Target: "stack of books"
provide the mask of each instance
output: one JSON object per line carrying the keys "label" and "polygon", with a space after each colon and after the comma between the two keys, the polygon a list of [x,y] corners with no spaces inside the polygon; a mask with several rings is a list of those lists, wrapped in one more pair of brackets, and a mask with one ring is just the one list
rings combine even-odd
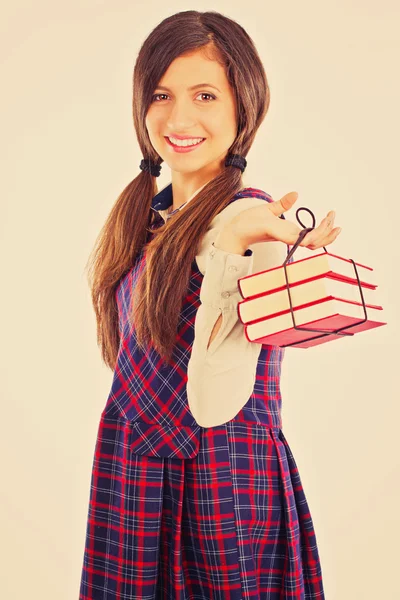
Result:
{"label": "stack of books", "polygon": [[[287,284],[283,265],[243,277],[238,279],[238,288],[244,300],[240,301],[237,308],[239,318],[244,325],[245,335],[249,341],[265,344],[304,348],[351,336],[331,333],[345,327],[354,326],[341,331],[353,334],[388,324],[382,321],[383,308],[379,303],[377,288],[371,278],[372,268],[355,262],[360,284],[352,260],[324,251],[286,264]],[[304,328],[308,330],[295,329],[294,325]]]}

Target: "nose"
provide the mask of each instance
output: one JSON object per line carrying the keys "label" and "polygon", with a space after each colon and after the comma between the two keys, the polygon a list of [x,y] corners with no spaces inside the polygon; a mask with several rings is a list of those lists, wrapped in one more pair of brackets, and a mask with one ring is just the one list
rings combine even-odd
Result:
{"label": "nose", "polygon": [[169,131],[174,131],[178,133],[180,131],[186,132],[195,127],[196,122],[195,115],[195,109],[190,99],[182,98],[171,102],[171,107],[168,115],[167,126]]}

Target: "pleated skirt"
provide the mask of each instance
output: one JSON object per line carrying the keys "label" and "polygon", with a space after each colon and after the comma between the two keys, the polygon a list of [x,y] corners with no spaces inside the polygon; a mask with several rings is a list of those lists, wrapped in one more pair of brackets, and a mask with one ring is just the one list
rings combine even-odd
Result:
{"label": "pleated skirt", "polygon": [[252,423],[230,421],[224,425],[203,429],[199,454],[191,459],[164,458],[130,453],[125,427],[105,431],[100,423],[93,466],[85,547],[80,588],[80,600],[271,600],[295,599],[299,600],[324,599],[322,572],[312,518],[295,461],[281,428]]}

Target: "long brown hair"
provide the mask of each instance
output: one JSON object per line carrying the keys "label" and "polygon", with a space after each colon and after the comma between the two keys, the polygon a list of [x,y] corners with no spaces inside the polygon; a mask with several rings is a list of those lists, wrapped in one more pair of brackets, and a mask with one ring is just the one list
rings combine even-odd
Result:
{"label": "long brown hair", "polygon": [[[187,10],[172,15],[163,20],[144,41],[137,57],[133,75],[133,119],[138,141],[143,156],[159,164],[163,161],[151,144],[145,124],[145,120],[154,90],[172,61],[180,56],[201,49],[207,57],[220,62],[224,67],[236,101],[237,119],[237,135],[228,152],[246,156],[253,142],[255,135],[267,112],[270,100],[269,86],[263,66],[253,42],[244,29],[235,21],[215,11],[202,12]],[[140,275],[135,291],[132,312],[138,344],[143,348],[150,342],[165,362],[170,362],[175,343],[180,312],[187,289],[192,263],[198,251],[198,246],[211,221],[243,186],[240,169],[228,165],[193,197],[188,205],[157,229],[146,250],[146,264]],[[115,294],[119,279],[130,270],[145,243],[154,218],[151,202],[158,190],[155,177],[146,171],[140,171],[118,197],[98,237],[88,262],[88,277],[97,323],[97,340],[104,361],[111,369],[115,368],[120,341],[117,304]]]}

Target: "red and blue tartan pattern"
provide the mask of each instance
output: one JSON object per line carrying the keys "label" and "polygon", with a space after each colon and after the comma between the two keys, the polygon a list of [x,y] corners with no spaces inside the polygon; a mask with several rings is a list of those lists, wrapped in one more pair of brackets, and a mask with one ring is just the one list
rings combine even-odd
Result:
{"label": "red and blue tartan pattern", "polygon": [[[145,255],[143,250],[134,267],[121,281],[117,289],[121,342],[110,393],[100,419],[92,470],[86,538],[79,600],[240,600],[324,599],[321,567],[312,519],[294,458],[282,431],[280,382],[281,364],[285,349],[264,344],[260,353],[253,392],[245,406],[231,421],[217,427],[203,428],[196,423],[189,409],[186,395],[187,367],[194,336],[194,322],[198,306],[202,275],[194,261],[190,280],[178,327],[173,366],[165,367],[154,349],[142,352],[135,342],[135,330],[128,318],[137,277],[144,265]],[[251,196],[272,200],[264,191],[246,188],[232,198]]]}

